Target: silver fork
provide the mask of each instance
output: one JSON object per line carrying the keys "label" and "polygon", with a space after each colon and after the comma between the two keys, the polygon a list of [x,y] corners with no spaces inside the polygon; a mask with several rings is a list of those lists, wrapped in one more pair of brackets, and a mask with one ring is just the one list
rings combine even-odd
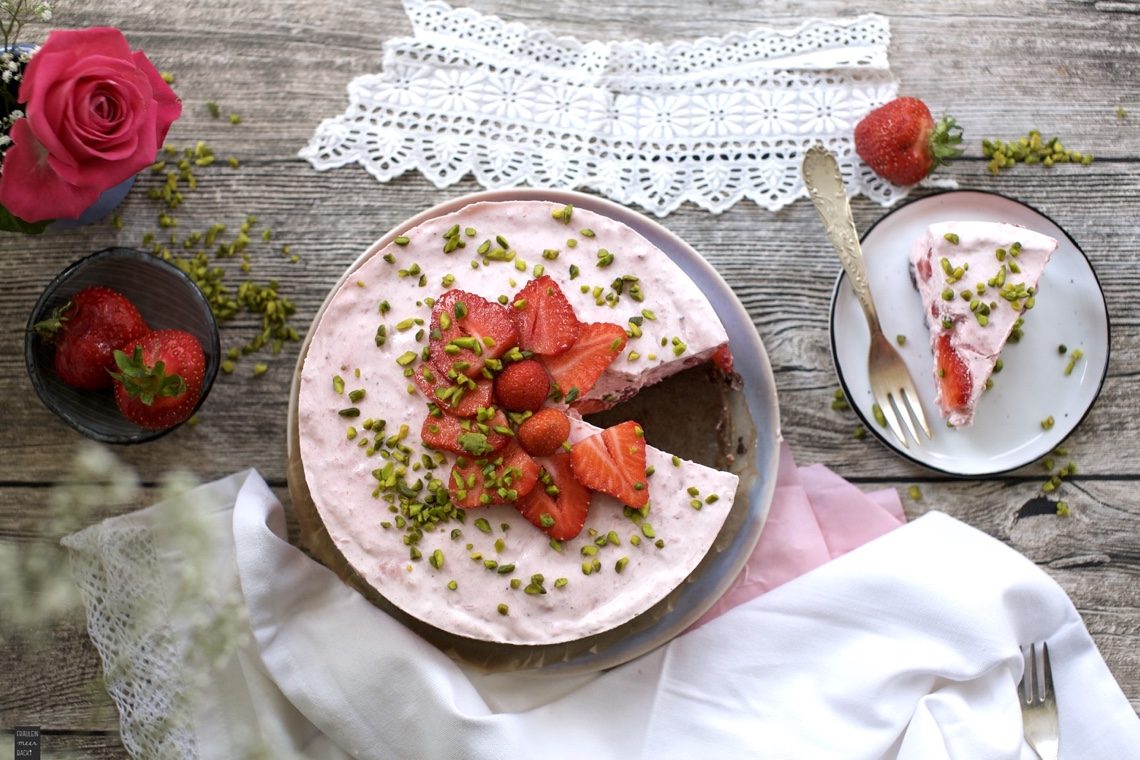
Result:
{"label": "silver fork", "polygon": [[1036,645],[1032,644],[1024,651],[1025,667],[1019,690],[1025,738],[1042,760],[1058,760],[1059,723],[1047,643],[1041,642],[1041,668],[1039,668]]}
{"label": "silver fork", "polygon": [[862,252],[842,177],[835,157],[821,145],[815,145],[806,152],[802,168],[805,183],[828,236],[837,253],[862,308],[870,330],[868,369],[872,395],[888,426],[905,449],[910,447],[900,422],[900,418],[916,444],[921,444],[917,428],[921,428],[928,439],[932,437],[915,385],[903,359],[883,333],[873,301],[865,269]]}

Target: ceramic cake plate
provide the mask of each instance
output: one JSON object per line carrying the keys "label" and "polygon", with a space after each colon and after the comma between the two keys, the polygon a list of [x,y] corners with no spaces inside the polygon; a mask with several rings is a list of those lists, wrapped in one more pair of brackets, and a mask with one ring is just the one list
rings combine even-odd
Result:
{"label": "ceramic cake plate", "polygon": [[[906,341],[899,349],[911,372],[933,431],[933,439],[905,449],[886,428],[875,423],[867,370],[869,332],[849,281],[841,273],[834,289],[830,315],[832,354],[842,389],[866,428],[902,457],[940,472],[961,476],[987,476],[1019,468],[1043,458],[1071,434],[1095,402],[1107,373],[1110,347],[1110,327],[1105,299],[1092,265],[1075,241],[1051,219],[1024,203],[996,194],[977,191],[953,191],[925,197],[897,208],[878,221],[863,237],[862,246],[872,292],[885,335],[892,339],[903,335]],[[1059,244],[1039,283],[1034,308],[1024,314],[1023,338],[1001,350],[1003,368],[993,376],[993,387],[982,395],[973,425],[948,429],[934,404],[933,358],[921,300],[912,280],[908,254],[930,223],[967,220],[1007,222],[1055,237]],[[1084,356],[1071,364],[1076,349]],[[1052,427],[1041,425],[1050,417]]]}
{"label": "ceramic cake plate", "polygon": [[[299,542],[379,607],[457,660],[490,672],[529,671],[539,674],[562,674],[598,671],[629,661],[671,640],[698,620],[726,591],[752,553],[765,522],[774,491],[779,447],[779,426],[775,384],[767,354],[745,309],[722,278],[693,248],[654,221],[617,204],[590,195],[567,191],[518,188],[466,195],[433,207],[397,226],[366,251],[342,276],[313,320],[310,339],[331,298],[360,265],[402,233],[430,219],[481,201],[542,201],[573,205],[611,218],[635,230],[671,258],[706,296],[726,329],[740,384],[720,394],[715,410],[690,403],[702,381],[694,375],[702,368],[686,371],[644,390],[626,404],[639,404],[638,416],[656,414],[673,431],[674,439],[661,447],[705,464],[731,470],[741,478],[735,502],[711,548],[687,579],[652,607],[622,625],[594,635],[564,643],[530,646],[478,641],[438,629],[400,610],[360,579],[336,549],[323,527],[306,485],[299,440],[298,404],[301,372],[310,341],[303,343],[290,395],[288,425],[288,475],[290,495],[300,523]],[[603,414],[621,414],[623,405]],[[643,419],[648,429],[653,429],[653,419]],[[687,415],[677,413],[684,407],[693,407]]]}

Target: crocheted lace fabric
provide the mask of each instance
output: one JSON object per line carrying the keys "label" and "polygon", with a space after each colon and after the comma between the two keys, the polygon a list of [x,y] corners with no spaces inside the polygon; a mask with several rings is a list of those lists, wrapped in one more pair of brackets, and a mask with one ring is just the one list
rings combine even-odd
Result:
{"label": "crocheted lace fabric", "polygon": [[118,708],[121,742],[133,758],[198,758],[197,740],[184,708],[187,689],[183,664],[186,644],[170,625],[169,597],[152,527],[144,520],[128,515],[101,522],[62,540],[70,552],[72,574],[82,594],[86,609],[89,633],[103,663],[104,685]]}
{"label": "crocheted lace fabric", "polygon": [[470,174],[486,189],[526,184],[539,187],[591,189],[618,202],[637,205],[661,217],[688,201],[716,213],[745,198],[773,211],[806,194],[800,174],[801,155],[811,145],[822,142],[838,156],[850,193],[861,193],[886,206],[907,193],[877,178],[853,153],[852,128],[864,114],[895,96],[897,87],[888,66],[889,24],[876,14],[844,19],[809,19],[791,29],[758,28],[719,37],[670,43],[581,41],[433,0],[404,0],[415,35],[385,43],[382,73],[358,77],[348,85],[349,106],[342,115],[323,121],[300,155],[321,170],[357,163],[382,182],[415,168],[441,189]]}

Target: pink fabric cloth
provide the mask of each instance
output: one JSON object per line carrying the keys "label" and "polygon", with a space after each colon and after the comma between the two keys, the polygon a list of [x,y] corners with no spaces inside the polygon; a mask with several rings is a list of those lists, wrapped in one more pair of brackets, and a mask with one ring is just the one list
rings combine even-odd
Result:
{"label": "pink fabric cloth", "polygon": [[797,467],[787,443],[782,443],[777,481],[768,517],[752,556],[723,597],[694,624],[695,628],[736,606],[801,575],[904,524],[905,516],[898,492],[893,488],[866,493],[821,465]]}

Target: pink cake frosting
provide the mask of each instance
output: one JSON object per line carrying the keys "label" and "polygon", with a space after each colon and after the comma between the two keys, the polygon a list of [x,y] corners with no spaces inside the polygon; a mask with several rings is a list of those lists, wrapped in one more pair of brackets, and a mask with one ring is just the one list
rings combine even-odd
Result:
{"label": "pink cake frosting", "polygon": [[[648,609],[684,580],[708,552],[734,503],[738,477],[647,447],[649,510],[644,516],[597,492],[582,534],[559,545],[507,504],[461,511],[439,505],[455,455],[425,448],[418,436],[428,407],[406,371],[426,346],[432,301],[451,286],[494,300],[513,295],[539,272],[553,277],[583,322],[612,322],[629,328],[629,343],[592,390],[577,401],[588,409],[607,406],[681,369],[706,360],[728,339],[709,302],[674,262],[630,227],[598,214],[575,208],[569,221],[555,216],[560,204],[522,201],[477,203],[420,224],[361,263],[330,300],[311,338],[302,371],[298,408],[300,450],[309,491],[329,535],[348,563],[394,605],[437,628],[482,641],[540,645],[575,640],[614,628]],[[571,408],[573,442],[597,432]]]}
{"label": "pink cake frosting", "polygon": [[[950,426],[970,425],[1001,351],[1024,315],[1034,305],[1040,278],[1057,245],[1056,239],[1020,226],[988,221],[954,221],[932,224],[915,243],[910,257],[931,336],[931,348],[935,355],[936,404]],[[945,362],[939,362],[940,343],[947,341],[968,372],[968,388],[963,390],[964,403],[956,404],[948,398]]]}

